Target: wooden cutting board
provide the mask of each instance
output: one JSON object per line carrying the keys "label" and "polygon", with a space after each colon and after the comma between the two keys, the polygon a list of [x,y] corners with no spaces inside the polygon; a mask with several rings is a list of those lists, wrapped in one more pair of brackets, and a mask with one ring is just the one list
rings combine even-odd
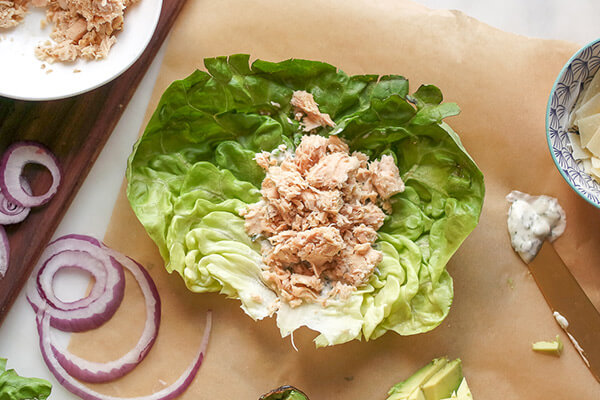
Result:
{"label": "wooden cutting board", "polygon": [[[69,99],[41,102],[19,101],[0,97],[0,152],[12,143],[23,140],[33,140],[44,144],[52,150],[59,160],[62,171],[62,182],[58,192],[51,201],[44,206],[32,209],[28,217],[19,224],[6,226],[11,251],[8,269],[4,278],[0,278],[0,326],[18,294],[26,282],[32,270],[91,168],[168,33],[186,0],[164,0],[158,25],[151,41],[139,60],[117,79],[93,91]],[[29,171],[27,176],[35,193],[40,193],[51,184],[49,174],[40,169]]]}

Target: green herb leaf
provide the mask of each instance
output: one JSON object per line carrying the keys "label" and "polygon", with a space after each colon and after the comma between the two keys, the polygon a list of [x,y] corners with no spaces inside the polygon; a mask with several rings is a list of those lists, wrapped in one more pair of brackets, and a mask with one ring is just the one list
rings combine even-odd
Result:
{"label": "green herb leaf", "polygon": [[0,400],[45,400],[50,394],[52,385],[47,380],[36,378],[27,378],[19,376],[13,369],[6,370],[7,359],[0,358]]}

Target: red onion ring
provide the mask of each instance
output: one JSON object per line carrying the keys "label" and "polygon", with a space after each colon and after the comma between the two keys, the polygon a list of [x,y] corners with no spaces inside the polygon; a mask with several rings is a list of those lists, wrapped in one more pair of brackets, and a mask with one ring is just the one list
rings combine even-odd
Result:
{"label": "red onion ring", "polygon": [[[66,235],[49,244],[42,256],[35,272],[36,279],[32,280],[27,294],[27,298],[36,313],[41,310],[50,315],[51,325],[60,330],[71,332],[79,332],[96,328],[103,324],[114,315],[123,298],[125,281],[122,267],[101,248],[101,244],[94,238],[78,235]],[[68,303],[63,302],[54,295],[52,289],[52,282],[56,273],[61,269],[66,267],[73,267],[88,271],[95,277],[96,281],[89,295],[77,301]],[[99,268],[103,268],[104,272],[99,272]]]}
{"label": "red onion ring", "polygon": [[[7,148],[0,161],[0,189],[8,200],[14,204],[29,208],[39,206],[45,203],[51,199],[57,191],[61,180],[61,174],[57,159],[46,147],[38,143],[32,142],[19,142],[13,144]],[[26,165],[31,163],[38,164],[43,166],[48,169],[52,177],[52,184],[46,193],[38,196],[28,194],[21,184],[21,177],[23,169]]]}
{"label": "red onion ring", "polygon": [[[5,197],[3,193],[0,191],[0,225],[14,224],[23,221],[28,215],[30,211],[30,208],[21,206],[13,203]],[[31,189],[29,185],[25,179],[21,179],[21,184],[24,190],[29,194],[31,194]]]}
{"label": "red onion ring", "polygon": [[138,283],[145,299],[146,309],[146,320],[143,331],[136,345],[127,353],[118,359],[104,363],[92,362],[81,358],[69,352],[65,349],[59,349],[55,346],[56,341],[51,337],[52,348],[54,355],[62,366],[72,377],[88,382],[105,382],[113,380],[126,374],[136,367],[145,357],[155,342],[158,332],[161,316],[161,304],[157,289],[151,278],[145,269],[135,261],[103,245],[104,250],[122,266],[126,268],[134,277]]}
{"label": "red onion ring", "polygon": [[56,378],[66,389],[85,400],[171,400],[182,394],[189,386],[192,382],[201,365],[208,346],[212,322],[212,313],[208,311],[203,338],[198,351],[190,365],[178,379],[168,387],[149,395],[132,398],[126,398],[111,396],[99,393],[86,386],[68,374],[58,361],[57,359],[52,356],[53,353],[51,341],[48,334],[50,327],[50,316],[41,311],[36,318],[40,342],[41,353],[49,369]]}
{"label": "red onion ring", "polygon": [[[96,328],[103,324],[114,315],[123,298],[125,284],[123,271],[120,265],[113,260],[109,259],[107,264],[103,264],[85,252],[63,251],[49,258],[40,270],[37,279],[38,285],[38,291],[44,299],[46,308],[53,317],[53,325],[58,329],[69,332],[80,332]],[[71,267],[89,272],[97,279],[88,296],[73,302],[64,302],[55,296],[52,290],[52,283],[57,272],[62,269]]]}
{"label": "red onion ring", "polygon": [[8,268],[10,249],[8,238],[4,227],[0,225],[0,279],[3,278]]}
{"label": "red onion ring", "polygon": [[[92,390],[79,381],[84,381],[97,383],[116,379],[128,373],[143,360],[156,340],[161,316],[161,306],[159,294],[150,276],[142,266],[133,260],[113,250],[91,237],[80,235],[67,235],[56,240],[48,246],[37,269],[37,278],[30,288],[28,298],[37,314],[36,318],[42,355],[51,372],[66,389],[87,400],[116,400],[121,398],[103,395]],[[116,310],[115,299],[120,303],[119,282],[124,283],[123,268],[128,269],[138,283],[145,298],[146,310],[146,323],[136,346],[119,359],[104,363],[88,361],[58,347],[52,333],[52,327],[65,326],[71,331],[78,329],[87,324],[95,325],[100,321],[105,322],[107,315],[112,316]],[[63,302],[52,293],[52,282],[57,272],[68,267],[83,269],[93,275],[96,281],[88,296],[73,302]],[[202,345],[192,363],[176,382],[155,394],[134,398],[140,400],[164,400],[173,399],[187,389],[201,365],[208,343],[212,318],[209,311]],[[121,274],[116,281],[109,276],[115,269],[120,270]]]}

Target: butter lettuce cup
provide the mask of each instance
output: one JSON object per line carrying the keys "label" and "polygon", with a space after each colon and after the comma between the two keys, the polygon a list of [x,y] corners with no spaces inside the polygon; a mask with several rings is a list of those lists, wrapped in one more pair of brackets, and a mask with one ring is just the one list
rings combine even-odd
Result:
{"label": "butter lettuce cup", "polygon": [[[478,223],[484,196],[484,180],[481,172],[466,151],[457,135],[442,119],[459,113],[456,103],[442,103],[442,93],[437,87],[425,84],[410,94],[408,80],[398,75],[349,75],[324,62],[292,59],[276,63],[258,60],[251,63],[248,54],[204,59],[207,72],[198,70],[183,80],[173,82],[165,92],[128,161],[127,195],[133,210],[160,251],[167,271],[179,273],[189,290],[199,293],[218,292],[239,301],[244,312],[256,321],[274,315],[283,338],[304,325],[320,334],[314,339],[317,346],[328,346],[355,340],[374,340],[390,330],[404,336],[426,332],[439,325],[449,312],[453,297],[453,283],[445,264]],[[307,135],[317,135],[348,147],[344,160],[353,155],[372,164],[392,161],[404,186],[398,191],[383,202],[373,199],[383,210],[381,225],[377,230],[372,247],[381,257],[363,283],[344,292],[332,293],[336,278],[326,266],[322,272],[304,261],[280,269],[298,275],[295,279],[303,279],[297,268],[323,282],[323,290],[312,297],[291,301],[268,277],[273,271],[265,250],[274,245],[267,236],[248,234],[247,212],[264,199],[266,190],[283,190],[277,186],[264,184],[272,174],[259,165],[262,161],[283,168],[286,153],[291,158]],[[302,109],[294,100],[294,93],[301,92],[313,99],[319,110]]]}

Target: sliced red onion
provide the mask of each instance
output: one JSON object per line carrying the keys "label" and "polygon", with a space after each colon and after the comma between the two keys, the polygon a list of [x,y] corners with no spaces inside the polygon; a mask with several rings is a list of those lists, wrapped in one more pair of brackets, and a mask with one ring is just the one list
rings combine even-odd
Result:
{"label": "sliced red onion", "polygon": [[[0,190],[0,225],[14,224],[23,221],[28,215],[30,211],[30,208],[21,206],[14,203],[7,199]],[[21,184],[23,188],[28,194],[32,195],[31,189],[29,185],[25,179],[21,179]]]}
{"label": "sliced red onion", "polygon": [[[8,147],[0,161],[0,189],[8,200],[13,203],[25,207],[35,207],[43,204],[50,200],[57,191],[61,180],[61,174],[57,159],[46,147],[38,143],[32,142],[18,142]],[[29,194],[21,184],[21,177],[23,169],[25,165],[34,163],[41,165],[48,169],[52,177],[52,184],[46,193],[36,196]]]}
{"label": "sliced red onion", "polygon": [[10,249],[8,238],[4,227],[0,225],[0,279],[4,277],[8,268]]}
{"label": "sliced red onion", "polygon": [[107,395],[96,392],[69,375],[54,356],[52,348],[52,344],[48,334],[50,329],[50,316],[41,311],[37,316],[37,327],[39,335],[41,352],[44,359],[49,369],[56,378],[66,389],[85,400],[170,400],[175,398],[182,394],[189,386],[192,382],[202,363],[208,344],[212,322],[212,315],[210,311],[207,314],[206,324],[202,341],[198,351],[190,365],[176,381],[167,387],[150,395],[126,398]]}
{"label": "sliced red onion", "polygon": [[161,304],[157,289],[149,274],[143,267],[133,260],[103,245],[103,250],[131,273],[138,283],[142,291],[145,300],[146,320],[142,334],[134,347],[119,359],[104,363],[93,362],[81,358],[69,352],[65,349],[58,349],[55,344],[56,342],[51,335],[52,350],[54,355],[63,368],[73,377],[88,382],[105,382],[113,380],[126,374],[136,367],[145,357],[156,340],[161,317]]}
{"label": "sliced red onion", "polygon": [[[55,254],[46,260],[37,274],[37,278],[38,292],[43,294],[44,299],[52,307],[59,310],[66,311],[74,310],[86,307],[99,299],[106,289],[106,283],[108,274],[106,268],[103,263],[87,253],[82,251],[64,250]],[[56,275],[61,269],[69,267],[87,272],[94,278],[96,283],[92,287],[90,293],[81,299],[69,302],[64,302],[55,295],[52,285]],[[119,267],[115,265],[115,270]]]}
{"label": "sliced red onion", "polygon": [[[96,328],[103,324],[114,315],[123,298],[125,281],[122,267],[101,248],[99,242],[93,238],[79,235],[68,235],[60,238],[49,244],[42,256],[34,273],[36,279],[31,281],[27,296],[28,300],[34,309],[36,313],[41,310],[50,315],[52,326],[63,331],[78,332]],[[52,282],[56,274],[61,268],[72,267],[88,271],[95,277],[96,281],[89,295],[77,301],[66,303],[57,298],[53,293]]]}
{"label": "sliced red onion", "polygon": [[[142,266],[133,260],[107,247],[92,237],[80,235],[69,235],[60,238],[49,244],[36,271],[36,278],[29,291],[28,298],[36,312],[42,354],[50,370],[67,389],[85,399],[119,399],[116,397],[106,396],[91,390],[78,380],[97,383],[116,379],[128,373],[143,360],[156,340],[161,316],[161,306],[159,294],[150,276]],[[93,362],[86,360],[58,347],[52,333],[52,327],[65,327],[69,331],[79,330],[84,326],[94,326],[105,321],[113,315],[122,298],[123,268],[128,269],[138,283],[145,298],[146,312],[146,320],[142,334],[134,347],[119,359],[104,363]],[[55,276],[62,268],[78,268],[89,272],[96,280],[88,296],[73,302],[63,302],[54,294],[52,284]],[[211,316],[209,312],[204,337],[199,353],[184,374],[172,385],[152,395],[140,397],[135,399],[152,400],[172,399],[182,393],[191,383],[200,366],[207,346],[211,324]],[[114,272],[120,270],[120,275]]]}

